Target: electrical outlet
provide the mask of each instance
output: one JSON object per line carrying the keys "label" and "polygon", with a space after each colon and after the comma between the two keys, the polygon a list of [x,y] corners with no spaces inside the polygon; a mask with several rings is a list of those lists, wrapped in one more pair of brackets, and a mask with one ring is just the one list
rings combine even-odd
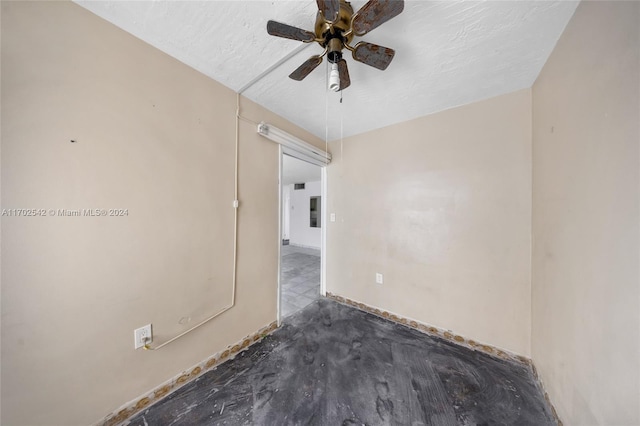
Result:
{"label": "electrical outlet", "polygon": [[146,344],[152,343],[153,339],[152,330],[152,326],[153,325],[149,324],[135,330],[134,331],[134,349],[138,349],[142,347]]}
{"label": "electrical outlet", "polygon": [[379,284],[383,284],[383,274],[379,273],[376,273],[376,283]]}
{"label": "electrical outlet", "polygon": [[330,216],[330,220],[331,222],[335,222],[336,220],[336,215],[335,213],[331,213]]}

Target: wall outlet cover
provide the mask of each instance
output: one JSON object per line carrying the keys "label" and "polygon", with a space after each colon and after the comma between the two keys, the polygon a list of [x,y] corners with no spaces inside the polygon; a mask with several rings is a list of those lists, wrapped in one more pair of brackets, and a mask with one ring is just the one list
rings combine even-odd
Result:
{"label": "wall outlet cover", "polygon": [[134,330],[134,348],[137,349],[144,347],[145,344],[150,344],[153,340],[152,330],[152,326],[153,325],[149,324]]}

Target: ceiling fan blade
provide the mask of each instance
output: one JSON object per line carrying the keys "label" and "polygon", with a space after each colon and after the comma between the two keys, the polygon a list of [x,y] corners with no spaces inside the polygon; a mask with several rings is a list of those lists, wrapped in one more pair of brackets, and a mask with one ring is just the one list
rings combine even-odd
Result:
{"label": "ceiling fan blade", "polygon": [[364,35],[401,13],[404,7],[404,0],[369,0],[354,16],[352,22],[352,27],[355,35],[360,36]]}
{"label": "ceiling fan blade", "polygon": [[318,9],[321,11],[324,17],[327,21],[332,22],[336,20],[339,11],[340,5],[340,0],[317,0]]}
{"label": "ceiling fan blade", "polygon": [[340,78],[340,86],[339,90],[343,90],[350,86],[350,80],[349,73],[346,60],[345,59],[341,59],[338,63],[338,70]]}
{"label": "ceiling fan blade", "polygon": [[385,70],[391,62],[396,52],[392,49],[366,42],[360,42],[354,47],[353,58],[358,61],[379,69],[381,70]]}
{"label": "ceiling fan blade", "polygon": [[315,34],[311,32],[295,27],[285,24],[270,20],[269,20],[267,24],[267,32],[271,35],[284,38],[296,40],[304,42],[311,42],[315,40]]}
{"label": "ceiling fan blade", "polygon": [[289,75],[290,78],[299,81],[303,80],[306,76],[312,72],[322,61],[322,57],[317,55],[310,58]]}

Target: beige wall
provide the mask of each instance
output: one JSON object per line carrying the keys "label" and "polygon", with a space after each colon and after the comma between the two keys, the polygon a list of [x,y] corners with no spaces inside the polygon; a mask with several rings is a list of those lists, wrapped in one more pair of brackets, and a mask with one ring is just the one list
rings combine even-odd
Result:
{"label": "beige wall", "polygon": [[[89,208],[128,208],[127,217],[2,217],[2,424],[88,424],[276,318],[277,146],[258,137],[252,124],[241,121],[239,268],[236,307],[208,325],[157,352],[133,351],[133,329],[152,321],[158,344],[224,306],[230,300],[235,93],[70,3],[1,2],[2,208],[76,209]],[[328,223],[328,291],[431,324],[525,355],[532,355],[562,419],[568,424],[640,424],[639,153],[639,3],[582,3],[533,89],[533,160],[531,156],[531,90],[526,90],[406,122],[333,143],[334,161],[329,168],[328,212],[336,212],[337,222]],[[243,116],[268,121],[322,147],[322,142],[243,98]],[[533,266],[530,261],[532,206],[534,239]],[[375,272],[384,273],[384,285],[375,285]],[[533,303],[529,281],[533,269]]]}
{"label": "beige wall", "polygon": [[[331,145],[335,161],[328,167],[328,212],[336,212],[336,223],[328,223],[328,270],[327,287],[328,291],[439,327],[450,329],[465,336],[525,355],[530,353],[530,231],[531,195],[531,90],[521,91],[446,111],[349,138]],[[384,274],[384,285],[375,284],[375,272]]]}
{"label": "beige wall", "polygon": [[[2,208],[72,209],[125,208],[130,213],[125,217],[2,217],[2,425],[89,424],[219,350],[276,319],[278,188],[277,184],[278,146],[258,136],[253,125],[241,121],[240,160],[239,266],[236,307],[200,329],[155,353],[133,349],[133,329],[148,323],[154,324],[156,343],[161,343],[223,307],[230,300],[232,267],[234,146],[236,97],[233,92],[91,14],[79,6],[64,2],[2,2]],[[320,141],[243,98],[243,114],[255,121],[266,120],[315,144]],[[189,323],[179,324],[181,318],[192,318]]]}
{"label": "beige wall", "polygon": [[532,336],[533,358],[561,418],[569,425],[640,425],[640,309],[639,236],[640,51],[640,2],[582,2],[533,87],[533,307]]}

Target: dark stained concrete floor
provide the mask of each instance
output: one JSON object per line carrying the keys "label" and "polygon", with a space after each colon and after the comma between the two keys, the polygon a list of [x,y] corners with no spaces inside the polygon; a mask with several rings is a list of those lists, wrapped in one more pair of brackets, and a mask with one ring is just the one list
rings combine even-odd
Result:
{"label": "dark stained concrete floor", "polygon": [[470,350],[327,299],[320,299],[285,320],[281,328],[237,356],[168,396],[132,419],[131,425],[449,425],[555,425],[550,410],[528,367]]}

